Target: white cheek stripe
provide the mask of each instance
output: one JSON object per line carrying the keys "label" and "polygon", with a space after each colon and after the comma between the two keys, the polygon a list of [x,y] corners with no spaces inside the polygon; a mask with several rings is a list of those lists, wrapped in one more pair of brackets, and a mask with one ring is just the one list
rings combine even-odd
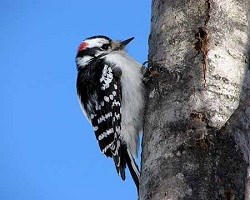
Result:
{"label": "white cheek stripe", "polygon": [[86,66],[91,60],[92,59],[94,58],[90,56],[85,55],[87,56],[83,56],[82,58],[77,58],[77,64],[80,66]]}

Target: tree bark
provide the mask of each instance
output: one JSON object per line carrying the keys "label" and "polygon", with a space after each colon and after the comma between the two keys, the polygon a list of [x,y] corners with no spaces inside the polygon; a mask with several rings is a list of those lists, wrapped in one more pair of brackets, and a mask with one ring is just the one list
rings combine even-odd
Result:
{"label": "tree bark", "polygon": [[247,18],[249,14],[249,0],[153,0],[152,6],[151,29],[149,40],[149,65],[151,74],[148,83],[148,97],[144,128],[141,176],[139,200],[177,200],[186,199],[199,200],[244,199],[245,183],[250,154],[250,93],[249,58],[249,26]]}

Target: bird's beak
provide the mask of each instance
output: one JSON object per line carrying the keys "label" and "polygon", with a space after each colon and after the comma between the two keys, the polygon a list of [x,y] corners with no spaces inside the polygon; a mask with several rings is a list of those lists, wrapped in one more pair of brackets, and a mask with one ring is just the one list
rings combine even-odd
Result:
{"label": "bird's beak", "polygon": [[132,37],[128,39],[121,42],[121,45],[124,47],[134,39],[134,37]]}
{"label": "bird's beak", "polygon": [[135,38],[133,37],[126,40],[122,41],[114,41],[112,44],[113,48],[113,52],[114,51],[124,50],[125,46],[129,43]]}

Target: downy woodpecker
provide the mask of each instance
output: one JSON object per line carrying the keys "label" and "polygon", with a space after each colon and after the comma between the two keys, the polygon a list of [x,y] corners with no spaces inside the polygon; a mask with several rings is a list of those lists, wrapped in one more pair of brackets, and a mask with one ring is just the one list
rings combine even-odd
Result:
{"label": "downy woodpecker", "polygon": [[84,113],[92,125],[101,150],[107,157],[113,158],[117,172],[121,177],[125,181],[125,169],[127,165],[138,190],[140,172],[133,156],[137,156],[139,143],[139,132],[142,130],[144,109],[144,97],[145,89],[142,82],[143,76],[141,69],[141,65],[132,58],[128,56],[124,49],[127,44],[135,38],[131,38],[124,41],[113,41],[108,37],[99,35],[85,39],[80,45],[76,57],[76,61],[78,73],[76,87],[81,107]]}

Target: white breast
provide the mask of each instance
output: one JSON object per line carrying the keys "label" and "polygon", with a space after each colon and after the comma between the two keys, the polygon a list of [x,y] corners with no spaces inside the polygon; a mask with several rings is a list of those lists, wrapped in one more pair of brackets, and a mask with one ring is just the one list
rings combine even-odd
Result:
{"label": "white breast", "polygon": [[118,51],[120,52],[111,53],[105,56],[107,61],[113,63],[117,67],[121,69],[122,73],[121,77],[122,91],[121,116],[122,114],[121,128],[122,126],[121,132],[121,136],[124,141],[129,145],[129,148],[133,155],[137,155],[138,146],[139,140],[139,133],[142,128],[143,123],[144,103],[145,99],[144,98],[144,92],[145,90],[142,81],[143,76],[141,72],[141,65],[130,57],[123,51]]}

